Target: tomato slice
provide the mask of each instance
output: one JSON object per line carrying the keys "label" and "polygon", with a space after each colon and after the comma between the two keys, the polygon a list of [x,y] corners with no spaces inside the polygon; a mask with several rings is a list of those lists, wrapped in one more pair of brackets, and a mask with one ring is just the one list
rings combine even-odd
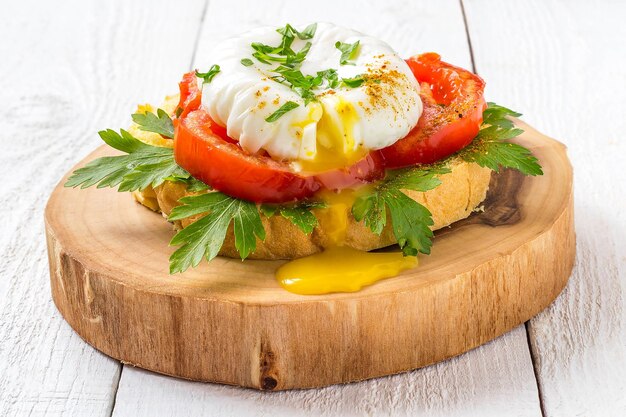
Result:
{"label": "tomato slice", "polygon": [[424,107],[423,112],[415,128],[404,138],[380,151],[388,168],[395,168],[418,164],[429,164],[444,158],[467,146],[478,133],[482,120],[482,114],[487,106],[483,96],[485,83],[479,76],[468,71],[442,61],[437,53],[426,53],[408,59],[407,62],[421,86],[420,94]]}
{"label": "tomato slice", "polygon": [[175,156],[177,163],[198,179],[231,196],[255,202],[282,203],[307,198],[323,187],[338,190],[373,181],[382,177],[386,168],[394,168],[424,163],[431,163],[444,158],[468,145],[477,134],[482,122],[482,114],[486,106],[483,96],[484,82],[480,77],[468,71],[443,62],[436,53],[427,53],[410,58],[407,62],[421,86],[420,94],[425,107],[416,127],[405,137],[391,146],[370,154],[354,165],[343,169],[307,175],[294,172],[288,163],[276,161],[265,155],[247,153],[226,133],[226,129],[216,124],[205,110],[200,109],[201,93],[195,73],[191,72],[184,75],[180,85],[179,117],[176,121],[175,146]]}
{"label": "tomato slice", "polygon": [[371,153],[358,162],[347,168],[318,173],[301,174],[293,171],[288,163],[276,161],[263,154],[250,154],[244,151],[235,140],[227,136],[226,129],[214,122],[206,111],[200,108],[201,100],[201,93],[194,73],[187,73],[180,84],[181,97],[179,102],[180,116],[175,121],[175,141],[174,152],[177,163],[196,178],[231,196],[255,202],[280,203],[302,199],[311,196],[322,187],[334,190],[352,187],[379,179],[385,174],[382,156],[378,152]]}
{"label": "tomato slice", "polygon": [[201,91],[198,85],[197,78],[194,72],[190,72],[183,75],[183,79],[179,83],[180,97],[177,109],[178,118],[184,118],[189,112],[199,109],[201,102]]}
{"label": "tomato slice", "polygon": [[351,166],[344,169],[333,170],[315,174],[316,177],[325,188],[332,190],[341,190],[347,188],[352,188],[378,180],[383,178],[385,171],[384,161],[380,152],[371,152],[362,159]]}
{"label": "tomato slice", "polygon": [[176,162],[196,178],[233,197],[256,202],[277,203],[301,199],[311,195],[322,187],[314,176],[302,176],[292,171],[287,164],[283,164],[265,156],[247,154],[236,144],[225,141],[213,132],[211,119],[206,111],[200,109],[191,112],[181,119],[176,127],[174,153]]}

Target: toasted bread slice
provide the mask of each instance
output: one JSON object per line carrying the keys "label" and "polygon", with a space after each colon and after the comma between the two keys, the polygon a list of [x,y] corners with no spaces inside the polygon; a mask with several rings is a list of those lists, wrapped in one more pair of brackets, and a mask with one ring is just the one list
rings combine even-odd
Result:
{"label": "toasted bread slice", "polygon": [[[408,196],[428,208],[432,214],[434,223],[431,229],[436,230],[447,226],[470,215],[475,208],[484,200],[489,184],[491,171],[472,163],[460,161],[452,162],[451,172],[440,176],[442,184],[436,188],[427,192],[405,191]],[[327,209],[315,209],[314,211],[320,222],[311,234],[307,235],[285,218],[279,215],[268,217],[260,215],[266,232],[265,241],[257,240],[257,248],[249,257],[253,259],[291,259],[306,256],[320,251],[331,244],[329,225],[324,220],[325,216],[320,212]],[[178,199],[193,194],[188,192],[184,183],[167,181],[155,189],[150,188],[133,194],[137,201],[153,210],[161,212],[165,217],[179,204]],[[348,209],[346,212],[347,229],[345,244],[354,248],[367,251],[391,245],[397,243],[389,220],[381,235],[374,234],[361,222],[356,221]],[[232,223],[220,252],[221,256],[240,257],[234,245]],[[185,227],[202,216],[197,216],[174,223],[176,228]]]}

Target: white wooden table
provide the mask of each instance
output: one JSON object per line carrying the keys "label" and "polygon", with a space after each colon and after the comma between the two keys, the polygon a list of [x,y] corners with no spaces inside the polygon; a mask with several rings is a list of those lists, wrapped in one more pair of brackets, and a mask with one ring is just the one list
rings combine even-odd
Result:
{"label": "white wooden table", "polygon": [[[0,115],[0,166],[3,170],[0,212],[3,222],[0,232],[0,416],[341,416],[345,415],[476,416],[626,416],[626,48],[626,1],[519,1],[455,0],[437,1],[311,0],[307,2],[238,0],[148,1],[23,0],[0,2],[0,95],[4,108]],[[126,126],[137,102],[154,102],[174,91],[181,74],[193,67],[209,44],[217,39],[262,24],[306,23],[329,20],[385,39],[405,56],[425,51],[437,51],[448,61],[475,70],[487,80],[487,98],[525,112],[525,121],[567,144],[575,175],[577,262],[568,286],[552,306],[527,323],[488,344],[449,361],[401,375],[317,390],[270,393],[178,380],[123,365],[103,355],[84,343],[61,318],[51,301],[43,227],[43,207],[52,188],[70,167],[98,144],[97,130]]]}

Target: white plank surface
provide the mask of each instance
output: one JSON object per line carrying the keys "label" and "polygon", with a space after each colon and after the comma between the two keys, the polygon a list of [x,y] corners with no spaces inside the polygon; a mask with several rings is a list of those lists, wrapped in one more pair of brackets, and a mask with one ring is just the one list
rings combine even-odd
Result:
{"label": "white plank surface", "polygon": [[[0,3],[0,92],[6,109],[0,113],[0,164],[12,174],[4,176],[0,207],[4,223],[0,236],[0,252],[4,261],[0,268],[0,416],[105,416],[110,415],[121,367],[82,342],[59,316],[50,299],[42,217],[43,207],[53,185],[73,163],[98,144],[97,129],[125,126],[136,102],[156,101],[175,89],[178,78],[190,65],[205,1],[185,2],[185,7],[164,1],[106,2],[67,0],[61,2],[23,1]],[[464,0],[476,66],[488,82],[487,98],[523,111],[528,122],[567,144],[575,169],[578,261],[571,283],[557,302],[528,325],[544,413],[549,416],[626,416],[626,146],[621,138],[626,127],[623,93],[626,89],[626,3],[619,1],[508,1]],[[243,415],[432,415],[461,416],[540,415],[538,394],[523,326],[491,343],[453,360],[402,375],[318,390],[264,393],[216,385],[186,382],[127,367],[122,371],[114,416]],[[382,37],[404,55],[430,50],[439,52],[449,61],[469,68],[471,63],[459,1],[320,1],[313,7],[292,1],[240,1],[210,0],[194,64],[200,67],[212,62],[202,53],[216,39],[262,24],[302,23],[329,20]]]}
{"label": "white plank surface", "polygon": [[504,336],[475,350],[448,361],[413,372],[351,384],[347,384],[318,389],[270,393],[213,384],[196,383],[153,374],[137,368],[124,366],[113,417],[192,416],[248,416],[252,417],[271,416],[281,417],[304,416],[308,417],[353,416],[391,416],[434,417],[462,416],[485,417],[518,416],[539,416],[540,412],[531,364],[520,368],[520,364],[530,364],[530,355],[527,347],[525,328],[521,326]]}
{"label": "white plank surface", "polygon": [[[539,399],[524,328],[521,327],[489,344],[453,360],[410,373],[382,379],[318,390],[265,393],[217,385],[186,382],[128,367],[123,369],[114,413],[115,417],[160,415],[168,416],[207,415],[230,416],[297,416],[389,415],[494,416],[510,415],[523,416],[540,416]],[[261,25],[281,26],[286,22],[307,24],[311,22],[328,20],[369,33],[387,41],[405,56],[429,50],[437,51],[456,64],[471,68],[471,60],[460,3],[454,0],[440,2],[412,1],[395,2],[391,5],[378,1],[361,1],[341,2],[329,0],[316,1],[316,7],[303,7],[301,2],[285,1],[247,1],[211,0],[207,11],[194,66],[203,69],[214,63],[204,51],[221,38]]]}
{"label": "white plank surface", "polygon": [[4,107],[0,115],[0,165],[4,170],[0,200],[0,215],[4,222],[0,234],[0,252],[3,261],[0,267],[0,416],[110,416],[121,367],[118,363],[102,355],[83,342],[60,317],[51,300],[43,224],[43,208],[53,186],[73,164],[99,143],[96,133],[99,129],[125,125],[137,102],[157,99],[175,88],[180,75],[190,64],[204,4],[203,0],[188,3],[184,9],[163,1],[126,2],[66,1],[61,2],[27,1],[15,2],[3,1],[0,5],[0,90]]}
{"label": "white plank surface", "polygon": [[524,112],[529,123],[566,144],[574,167],[577,244],[577,261],[574,273],[564,293],[553,305],[530,322],[529,333],[539,381],[544,411],[547,416],[626,416],[626,143],[623,136],[626,131],[626,24],[626,1],[503,1],[469,0],[465,3],[477,69],[488,82],[488,96]]}

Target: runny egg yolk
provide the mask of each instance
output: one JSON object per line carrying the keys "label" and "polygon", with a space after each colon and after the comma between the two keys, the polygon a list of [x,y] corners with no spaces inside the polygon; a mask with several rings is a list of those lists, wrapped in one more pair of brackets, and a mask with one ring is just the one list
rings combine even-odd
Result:
{"label": "runny egg yolk", "polygon": [[305,129],[317,118],[316,137],[316,150],[314,159],[301,159],[297,161],[304,171],[318,172],[347,167],[357,162],[367,154],[367,150],[360,147],[356,149],[355,128],[359,120],[359,114],[352,103],[339,97],[336,101],[325,102],[323,107],[334,106],[334,111],[323,111],[320,118],[319,111],[309,111],[309,119],[295,125],[303,130],[302,137],[306,135]]}
{"label": "runny egg yolk", "polygon": [[362,251],[344,245],[346,238],[348,223],[348,212],[360,191],[344,190],[340,193],[329,191],[322,191],[321,196],[327,204],[327,208],[318,210],[317,215],[322,228],[328,232],[327,239],[328,245],[323,252],[290,261],[279,268],[276,273],[276,277],[282,287],[293,293],[311,295],[338,292],[355,292],[382,279],[395,276],[404,270],[417,266],[417,257],[404,257],[401,252],[374,253]]}

